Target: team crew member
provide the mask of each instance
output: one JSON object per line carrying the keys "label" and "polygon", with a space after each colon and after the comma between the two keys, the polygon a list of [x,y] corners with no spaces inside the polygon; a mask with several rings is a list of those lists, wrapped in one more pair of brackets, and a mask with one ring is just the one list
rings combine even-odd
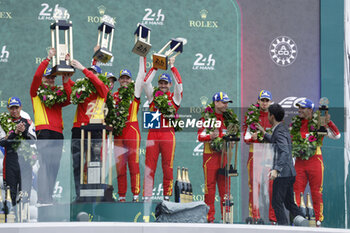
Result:
{"label": "team crew member", "polygon": [[273,162],[272,167],[268,174],[270,180],[273,180],[273,184],[272,205],[275,211],[278,225],[288,225],[288,220],[285,211],[286,207],[292,216],[297,216],[293,219],[294,225],[301,226],[309,226],[309,222],[305,218],[302,212],[294,202],[293,197],[293,185],[295,181],[296,172],[293,164],[291,138],[288,129],[283,123],[281,123],[284,117],[284,110],[280,105],[275,103],[268,107],[268,118],[272,128],[272,134],[268,134],[265,130],[259,123],[255,124],[258,129],[262,132],[266,141],[273,144]]}
{"label": "team crew member", "polygon": [[[130,173],[131,189],[133,196],[133,202],[137,202],[139,200],[138,196],[140,192],[140,178],[139,159],[140,137],[140,133],[137,115],[139,109],[141,92],[142,92],[142,83],[146,73],[146,58],[140,56],[139,61],[139,69],[135,84],[134,96],[128,110],[129,112],[127,119],[125,128],[123,130],[121,135],[115,137],[114,143],[115,147],[116,168],[117,172],[119,201],[124,203],[127,190],[127,164],[129,167]],[[118,80],[120,84],[118,91],[113,94],[114,99],[117,105],[121,103],[124,99],[120,99],[119,92],[120,88],[126,87],[132,82],[132,76],[130,70],[124,69],[120,71]]]}
{"label": "team crew member", "polygon": [[[263,224],[263,220],[260,215],[259,206],[260,186],[261,186],[260,182],[263,171],[263,167],[261,164],[264,162],[262,157],[257,154],[254,157],[254,143],[262,143],[265,141],[259,141],[258,137],[257,132],[252,133],[250,130],[250,125],[246,125],[247,117],[246,115],[245,120],[243,127],[244,133],[244,142],[249,145],[249,155],[247,165],[248,175],[249,197],[249,218],[246,219],[246,222],[250,223]],[[272,96],[270,92],[266,90],[263,90],[259,93],[257,102],[259,110],[259,124],[266,130],[271,129],[271,125],[268,119],[268,108],[271,104]],[[277,222],[274,211],[271,204],[272,193],[272,189],[273,181],[269,179],[269,196],[270,200],[269,209],[269,220],[274,223]]]}
{"label": "team crew member", "polygon": [[[146,150],[144,182],[144,194],[145,199],[149,199],[151,197],[154,184],[154,177],[158,159],[160,152],[162,157],[163,180],[164,200],[169,200],[169,198],[172,194],[173,186],[173,163],[175,151],[175,131],[173,127],[169,127],[165,128],[163,125],[163,117],[161,114],[161,124],[159,129],[149,129],[149,131],[146,146]],[[158,78],[158,87],[160,91],[166,94],[170,103],[174,106],[176,111],[179,109],[182,98],[182,92],[183,90],[181,77],[176,67],[174,67],[175,58],[171,57],[169,60],[173,77],[175,82],[174,89],[174,93],[169,92],[172,85],[172,78],[166,73],[161,74]],[[152,84],[151,84],[157,69],[151,68],[144,80],[144,86],[147,98],[150,104],[149,108],[151,112],[158,110],[154,101],[154,96]]]}
{"label": "team crew member", "polygon": [[[294,188],[296,199],[298,206],[300,205],[300,193],[304,191],[307,184],[309,182],[315,215],[316,225],[321,227],[321,223],[324,219],[323,212],[323,202],[322,198],[323,182],[324,167],[321,146],[317,146],[316,151],[314,155],[307,159],[302,159],[297,156],[295,162],[296,176],[296,180],[294,184]],[[298,114],[297,118],[301,119],[300,133],[302,138],[307,138],[312,139],[309,135],[310,131],[318,130],[316,129],[310,129],[309,124],[313,117],[314,104],[310,99],[306,99],[297,103],[299,116]],[[339,139],[341,135],[338,129],[334,123],[330,119],[329,113],[326,117],[326,122],[327,136],[332,139]],[[292,124],[292,129],[297,126]],[[322,137],[322,142],[324,137],[322,135],[317,137]]]}
{"label": "team crew member", "polygon": [[[91,103],[95,104],[95,109],[101,109],[105,102],[107,97],[108,91],[108,87],[95,75],[101,74],[101,70],[100,67],[94,65],[87,69],[80,62],[76,60],[72,60],[71,65],[75,68],[83,72],[86,77],[90,80],[96,89],[96,93],[92,93],[86,98],[84,102],[78,104],[74,120],[72,131],[72,145],[71,147],[73,159],[73,169],[75,185],[75,189],[77,197],[81,196],[80,195],[80,146],[81,134],[81,130],[80,128],[82,124],[86,125],[90,123],[90,118],[97,117],[94,115],[87,115],[88,105]],[[91,161],[96,161],[100,160],[100,153],[101,147],[99,147],[100,143],[99,142],[102,138],[102,131],[91,131],[92,147],[93,147]]]}
{"label": "team crew member", "polygon": [[39,155],[39,161],[40,167],[38,173],[38,204],[48,204],[52,203],[52,196],[62,155],[63,139],[64,138],[62,133],[63,129],[62,108],[70,104],[71,84],[69,75],[64,75],[62,79],[64,90],[67,95],[67,100],[63,103],[56,103],[51,107],[47,107],[39,97],[37,93],[40,85],[44,84],[53,89],[55,88],[55,76],[51,74],[51,68],[47,68],[50,61],[56,53],[56,49],[52,48],[48,51],[48,57],[41,62],[34,75],[30,90],[34,114],[34,120],[36,128],[36,133],[39,140],[37,144]]}
{"label": "team crew member", "polygon": [[12,203],[13,206],[16,205],[17,194],[17,190],[22,191],[22,187],[23,185],[23,190],[27,192],[30,196],[32,172],[32,168],[29,162],[25,161],[22,156],[19,157],[17,153],[17,142],[16,137],[21,134],[26,140],[35,140],[36,138],[34,125],[31,120],[25,119],[20,116],[20,112],[22,108],[21,100],[17,97],[11,97],[8,101],[7,107],[11,117],[12,122],[17,123],[15,131],[7,132],[6,136],[0,139],[0,146],[4,147],[5,151],[3,163],[3,178],[5,186],[10,186],[10,190]]}
{"label": "team crew member", "polygon": [[114,74],[110,72],[106,72],[105,75],[109,81],[110,82],[109,89],[111,91],[111,93],[114,87],[114,85],[117,80],[117,79]]}
{"label": "team crew member", "polygon": [[[224,124],[224,120],[223,113],[228,109],[228,103],[232,103],[227,94],[223,92],[219,92],[214,94],[213,99],[215,109],[213,109],[216,117],[216,121],[221,121],[221,127],[216,129],[208,134],[205,127],[199,129],[198,134],[198,141],[204,142],[203,161],[203,166],[205,186],[205,192],[204,201],[210,207],[207,217],[208,223],[213,223],[215,219],[215,204],[216,183],[218,186],[219,194],[220,198],[221,210],[221,217],[223,212],[223,203],[225,194],[229,192],[230,188],[228,184],[230,184],[230,178],[218,173],[221,166],[221,152],[218,152],[212,149],[210,145],[211,141],[218,137],[222,138],[226,133],[227,130]],[[227,160],[223,162],[226,164]]]}

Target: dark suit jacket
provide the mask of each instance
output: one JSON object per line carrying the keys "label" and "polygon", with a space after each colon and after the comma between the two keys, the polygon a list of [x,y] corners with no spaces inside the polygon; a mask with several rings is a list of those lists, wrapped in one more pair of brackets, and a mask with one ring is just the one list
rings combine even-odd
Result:
{"label": "dark suit jacket", "polygon": [[283,123],[279,123],[274,130],[272,135],[265,133],[264,138],[269,142],[273,144],[274,156],[273,161],[273,165],[272,169],[277,170],[279,173],[278,177],[287,177],[296,176],[296,172],[293,164],[292,153],[291,139],[289,131],[287,127]]}

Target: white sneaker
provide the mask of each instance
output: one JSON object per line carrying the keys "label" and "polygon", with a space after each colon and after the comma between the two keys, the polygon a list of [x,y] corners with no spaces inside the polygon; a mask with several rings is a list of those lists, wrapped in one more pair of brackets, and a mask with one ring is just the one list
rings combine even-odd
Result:
{"label": "white sneaker", "polygon": [[138,195],[134,195],[133,198],[132,202],[139,202],[139,199]]}
{"label": "white sneaker", "polygon": [[164,196],[164,201],[170,201],[170,197],[168,196]]}
{"label": "white sneaker", "polygon": [[317,220],[316,225],[316,227],[321,227],[322,223],[321,221]]}

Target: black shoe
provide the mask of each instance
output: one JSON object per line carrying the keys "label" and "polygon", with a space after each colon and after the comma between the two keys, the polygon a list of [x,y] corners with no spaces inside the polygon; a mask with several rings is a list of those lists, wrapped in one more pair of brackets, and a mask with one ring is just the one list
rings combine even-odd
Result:
{"label": "black shoe", "polygon": [[256,220],[255,224],[260,225],[264,225],[264,223],[263,219],[260,218]]}
{"label": "black shoe", "polygon": [[254,222],[253,218],[251,217],[247,217],[245,220],[246,224],[253,224]]}

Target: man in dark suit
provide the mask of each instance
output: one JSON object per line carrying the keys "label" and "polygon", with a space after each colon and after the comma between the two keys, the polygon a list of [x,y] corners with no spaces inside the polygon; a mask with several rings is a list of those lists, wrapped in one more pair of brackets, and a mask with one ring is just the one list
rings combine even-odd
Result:
{"label": "man in dark suit", "polygon": [[293,185],[295,181],[296,172],[293,163],[290,133],[285,125],[281,123],[284,117],[284,109],[278,104],[269,105],[268,112],[268,119],[272,127],[272,135],[268,134],[261,125],[257,124],[257,128],[262,131],[266,140],[273,144],[274,155],[272,168],[269,173],[269,179],[273,180],[272,206],[276,215],[278,225],[288,225],[288,220],[286,216],[284,206],[291,212],[292,216],[296,216],[294,222],[295,225],[308,226],[308,222],[304,217],[301,211],[294,202],[293,192]]}

